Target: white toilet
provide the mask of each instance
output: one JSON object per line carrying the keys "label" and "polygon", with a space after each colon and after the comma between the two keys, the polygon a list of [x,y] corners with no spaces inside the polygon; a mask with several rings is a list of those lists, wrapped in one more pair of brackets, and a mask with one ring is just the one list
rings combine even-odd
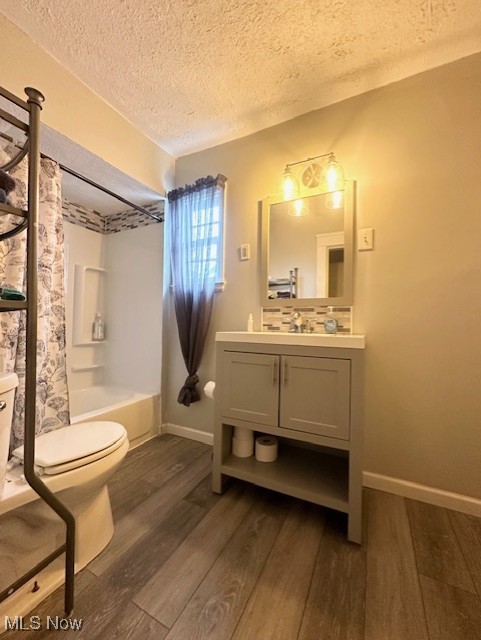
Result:
{"label": "white toilet", "polygon": [[[58,496],[74,515],[76,522],[75,571],[79,571],[104,549],[113,535],[113,523],[109,497],[106,484],[123,460],[129,448],[127,433],[122,425],[112,422],[77,423],[36,437],[35,460],[37,471],[48,488]],[[4,484],[2,474],[8,452],[14,394],[18,381],[16,374],[0,374],[0,403],[6,402],[4,410],[0,412],[0,560],[0,592],[65,542],[65,526],[62,520],[44,503],[23,478],[23,446],[15,450],[8,466],[17,465],[5,474]],[[64,556],[61,556],[0,604],[0,620],[5,616],[25,615],[64,581]],[[33,590],[36,581],[39,588]]]}

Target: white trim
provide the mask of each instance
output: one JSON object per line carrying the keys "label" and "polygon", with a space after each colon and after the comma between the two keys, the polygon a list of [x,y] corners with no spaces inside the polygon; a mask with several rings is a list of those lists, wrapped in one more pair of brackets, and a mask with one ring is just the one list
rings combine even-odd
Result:
{"label": "white trim", "polygon": [[213,446],[214,438],[213,434],[211,433],[185,426],[168,423],[164,423],[161,429],[161,433],[170,434],[175,435],[204,443]]}
{"label": "white trim", "polygon": [[415,483],[392,477],[370,472],[363,471],[363,486],[383,491],[404,497],[413,499],[449,509],[476,516],[481,516],[481,500],[470,496],[447,491],[424,485]]}
{"label": "white trim", "polygon": [[[226,247],[225,238],[226,218],[227,198],[228,180],[224,184],[223,192],[222,209],[222,226],[221,230],[222,236],[222,243],[221,250],[222,252],[220,269],[218,273],[218,277],[220,274],[219,282],[216,282],[216,291],[220,292],[224,291],[225,285],[225,269]],[[217,288],[217,285],[222,283],[222,288]]]}

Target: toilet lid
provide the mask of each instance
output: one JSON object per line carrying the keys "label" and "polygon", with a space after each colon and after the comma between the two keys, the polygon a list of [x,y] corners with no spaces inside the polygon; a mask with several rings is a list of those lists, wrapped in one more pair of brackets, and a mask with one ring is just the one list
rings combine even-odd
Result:
{"label": "toilet lid", "polygon": [[[107,449],[114,450],[127,438],[125,428],[119,423],[103,421],[80,423],[51,431],[36,438],[35,445],[35,465],[44,468],[45,473],[49,473],[48,467],[55,467],[76,461],[80,463],[72,466],[79,466],[104,456],[98,454],[102,452],[106,455]],[[13,455],[21,460],[25,459],[23,445],[14,451]],[[59,471],[51,469],[54,474]]]}

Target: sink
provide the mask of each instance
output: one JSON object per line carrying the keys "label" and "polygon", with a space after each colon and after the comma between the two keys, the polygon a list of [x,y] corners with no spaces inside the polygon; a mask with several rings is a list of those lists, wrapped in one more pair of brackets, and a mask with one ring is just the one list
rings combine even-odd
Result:
{"label": "sink", "polygon": [[327,347],[365,349],[365,336],[357,334],[294,333],[282,332],[263,332],[231,331],[229,332],[217,332],[215,340],[219,342],[242,342],[260,344],[301,345]]}

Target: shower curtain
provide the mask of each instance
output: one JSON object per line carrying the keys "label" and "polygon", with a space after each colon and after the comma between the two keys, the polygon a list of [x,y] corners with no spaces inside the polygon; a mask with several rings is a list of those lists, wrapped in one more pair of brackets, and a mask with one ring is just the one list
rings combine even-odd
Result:
{"label": "shower curtain", "polygon": [[[69,424],[69,402],[66,369],[65,328],[64,243],[61,191],[61,176],[58,163],[42,157],[40,169],[38,243],[38,319],[37,366],[36,434],[53,430]],[[19,378],[19,386],[16,391],[11,443],[12,449],[23,443],[24,429],[26,320],[25,311],[0,313],[0,356],[3,360],[2,370],[15,371]],[[0,286],[26,291],[26,230],[10,239],[0,242]],[[9,172],[16,181],[16,189],[9,195],[13,205],[25,209],[27,205],[27,181],[28,161],[27,157]],[[0,166],[4,165],[15,152],[13,146],[0,150]],[[3,229],[12,227],[6,216],[0,220]]]}

